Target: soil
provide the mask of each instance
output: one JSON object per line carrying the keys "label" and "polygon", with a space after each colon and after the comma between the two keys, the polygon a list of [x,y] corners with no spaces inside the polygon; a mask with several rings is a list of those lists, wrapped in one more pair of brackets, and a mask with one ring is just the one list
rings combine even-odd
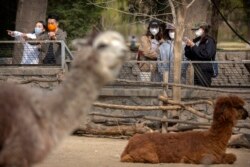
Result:
{"label": "soil", "polygon": [[[44,162],[35,167],[146,167],[177,167],[190,166],[196,167],[203,166],[205,165],[199,165],[177,164],[153,164],[131,163],[123,163],[119,162],[119,158],[124,148],[127,143],[127,140],[120,139],[100,138],[88,137],[70,136],[65,139],[58,147],[56,150],[55,149]],[[224,167],[228,166],[229,167],[235,166],[240,167],[250,167],[250,149],[238,149],[228,148],[227,152],[231,152],[237,155],[237,161],[232,165],[213,165],[213,167],[219,166]]]}

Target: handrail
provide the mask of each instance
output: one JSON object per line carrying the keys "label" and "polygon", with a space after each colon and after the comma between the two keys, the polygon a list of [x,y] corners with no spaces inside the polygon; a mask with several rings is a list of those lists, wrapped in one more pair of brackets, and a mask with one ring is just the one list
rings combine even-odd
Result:
{"label": "handrail", "polygon": [[2,40],[4,41],[0,41],[0,45],[3,44],[22,44],[26,43],[35,44],[39,44],[44,43],[42,44],[51,43],[60,43],[61,47],[61,62],[62,62],[61,66],[64,70],[65,66],[67,57],[69,57],[70,62],[74,57],[70,50],[66,44],[63,40],[20,40],[22,41],[18,40]]}

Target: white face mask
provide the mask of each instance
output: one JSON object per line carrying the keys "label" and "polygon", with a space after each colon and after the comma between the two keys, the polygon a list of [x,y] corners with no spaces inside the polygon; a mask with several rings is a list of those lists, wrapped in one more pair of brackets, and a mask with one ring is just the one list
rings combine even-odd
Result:
{"label": "white face mask", "polygon": [[169,32],[169,37],[172,39],[176,38],[175,37],[175,32]]}
{"label": "white face mask", "polygon": [[159,28],[150,28],[150,31],[153,36],[154,36],[159,32]]}
{"label": "white face mask", "polygon": [[195,33],[196,37],[199,37],[203,35],[204,31],[201,27],[200,29],[196,30]]}

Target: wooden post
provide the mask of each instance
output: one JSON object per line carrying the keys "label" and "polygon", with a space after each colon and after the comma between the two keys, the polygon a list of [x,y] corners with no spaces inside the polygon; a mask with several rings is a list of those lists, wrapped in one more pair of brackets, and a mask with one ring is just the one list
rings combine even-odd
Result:
{"label": "wooden post", "polygon": [[[177,8],[176,9],[176,32],[174,44],[174,83],[176,84],[180,84],[181,82],[181,71],[182,53],[183,48],[182,43],[184,31],[185,30],[184,25],[186,14],[187,9],[185,5],[181,5]],[[181,87],[179,87],[173,86],[173,100],[180,102],[181,100]],[[178,115],[177,111],[173,111],[172,113],[171,111],[171,117],[176,116]]]}
{"label": "wooden post", "polygon": [[190,63],[188,69],[188,76],[189,80],[188,78],[188,84],[190,85],[194,85],[194,70],[193,65],[194,64]]}
{"label": "wooden post", "polygon": [[[163,83],[168,83],[169,76],[169,72],[168,71],[164,71],[163,74]],[[162,128],[161,132],[163,133],[167,133],[168,132],[167,127],[168,129],[168,122],[162,122]],[[167,99],[168,95],[168,85],[166,84],[163,88],[163,97],[164,95]],[[167,120],[168,118],[168,111],[166,110],[162,110],[163,114],[163,119]],[[167,104],[163,102],[163,105],[165,105]]]}

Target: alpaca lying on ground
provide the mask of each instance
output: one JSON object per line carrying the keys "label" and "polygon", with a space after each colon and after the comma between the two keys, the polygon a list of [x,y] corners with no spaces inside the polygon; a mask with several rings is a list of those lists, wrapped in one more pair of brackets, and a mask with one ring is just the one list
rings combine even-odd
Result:
{"label": "alpaca lying on ground", "polygon": [[207,131],[195,131],[175,133],[164,134],[156,133],[138,134],[132,137],[129,141],[126,147],[121,156],[121,162],[132,162],[155,163],[191,163],[198,164],[202,163],[209,164],[233,164],[237,157],[233,154],[229,154],[225,153],[228,141],[232,133],[232,128],[236,123],[238,119],[244,119],[248,117],[248,112],[243,108],[244,102],[241,98],[234,96],[230,96],[228,97],[222,97],[218,98],[215,107],[213,118],[213,122],[211,128]]}
{"label": "alpaca lying on ground", "polygon": [[45,96],[38,94],[37,90],[33,91],[29,88],[8,84],[1,84],[0,95],[0,167],[29,167],[34,164],[40,162],[62,138],[71,133],[77,127],[86,115],[92,104],[95,101],[102,86],[113,79],[117,75],[122,64],[125,59],[125,54],[127,49],[123,38],[120,34],[113,32],[107,32],[99,35],[78,53],[72,63],[70,72],[66,75],[65,80],[60,87]]}

